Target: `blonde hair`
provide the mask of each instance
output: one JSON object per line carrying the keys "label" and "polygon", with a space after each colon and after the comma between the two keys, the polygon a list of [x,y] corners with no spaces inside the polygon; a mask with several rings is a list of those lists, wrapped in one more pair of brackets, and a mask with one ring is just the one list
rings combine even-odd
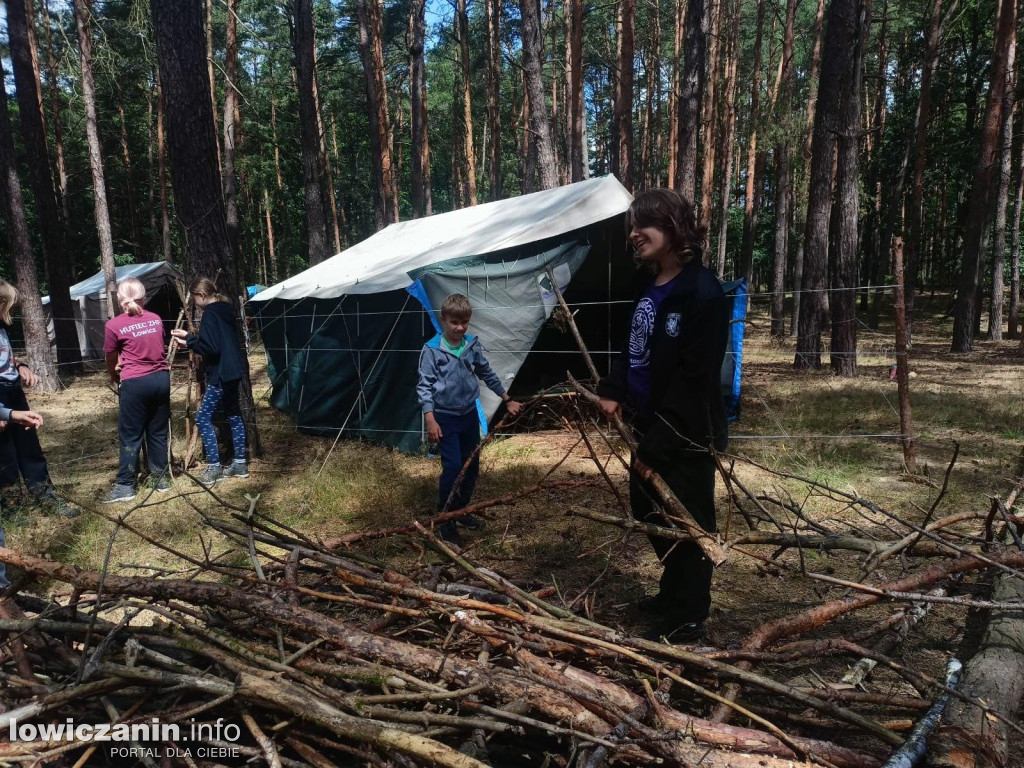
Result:
{"label": "blonde hair", "polygon": [[196,278],[191,284],[189,292],[195,295],[209,296],[215,301],[225,302],[230,303],[229,298],[223,294],[219,293],[213,280],[206,277]]}
{"label": "blonde hair", "polygon": [[450,317],[468,320],[472,314],[472,308],[469,298],[462,294],[456,293],[448,296],[442,304],[440,313],[442,318]]}
{"label": "blonde hair", "polygon": [[146,290],[141,281],[135,278],[126,278],[119,283],[117,289],[117,300],[126,313],[131,316],[138,316],[142,314],[146,296]]}
{"label": "blonde hair", "polygon": [[10,325],[12,321],[11,316],[11,312],[13,308],[19,301],[19,293],[15,286],[0,278],[0,319],[5,325]]}

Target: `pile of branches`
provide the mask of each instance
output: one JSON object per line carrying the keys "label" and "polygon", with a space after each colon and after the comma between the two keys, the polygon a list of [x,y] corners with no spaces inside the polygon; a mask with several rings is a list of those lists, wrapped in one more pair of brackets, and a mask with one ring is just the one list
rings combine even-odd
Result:
{"label": "pile of branches", "polygon": [[[722,650],[651,641],[580,615],[552,589],[511,581],[433,535],[436,524],[541,492],[572,515],[685,540],[687,527],[656,527],[558,499],[598,480],[544,480],[534,486],[427,521],[385,530],[359,532],[333,542],[315,541],[260,510],[254,497],[245,509],[216,498],[215,509],[194,508],[229,544],[218,552],[206,544],[203,558],[174,551],[131,526],[126,513],[113,522],[181,559],[182,571],[138,578],[85,570],[0,548],[0,559],[33,580],[66,585],[61,599],[43,600],[17,588],[0,605],[0,706],[0,735],[13,723],[179,723],[186,743],[160,742],[182,765],[223,765],[215,753],[272,766],[395,765],[508,766],[699,765],[711,768],[781,768],[794,763],[851,768],[882,766],[893,752],[920,754],[927,730],[950,699],[1007,730],[1023,730],[996,706],[888,655],[929,604],[942,603],[1015,610],[1020,606],[951,595],[936,588],[988,568],[1019,575],[1024,559],[1012,506],[995,499],[991,512],[932,519],[943,493],[920,526],[898,518],[872,502],[804,479],[819,494],[907,532],[892,538],[827,526],[783,493],[753,495],[723,462],[736,513],[747,525],[705,545],[725,561],[745,557],[776,569],[786,564],[783,552],[799,553],[785,566],[842,594],[757,627],[738,647]],[[121,764],[105,746],[65,737],[0,743],[0,763]],[[841,657],[849,660],[854,683],[834,688],[807,686],[786,679],[787,664]],[[857,554],[861,577],[847,581],[806,568],[807,550],[848,550]],[[896,602],[900,609],[854,634],[839,629],[836,619],[884,602]],[[897,696],[854,689],[877,665],[902,678],[910,692]],[[410,549],[404,565],[379,560],[360,544],[385,539]],[[873,579],[885,562],[921,562],[890,583]],[[592,442],[586,442],[612,497],[622,498]],[[980,518],[989,536],[954,533],[956,524]],[[237,739],[200,727],[225,722],[238,724]],[[142,764],[159,765],[156,754],[139,749]],[[999,526],[1013,538],[1000,545]]]}

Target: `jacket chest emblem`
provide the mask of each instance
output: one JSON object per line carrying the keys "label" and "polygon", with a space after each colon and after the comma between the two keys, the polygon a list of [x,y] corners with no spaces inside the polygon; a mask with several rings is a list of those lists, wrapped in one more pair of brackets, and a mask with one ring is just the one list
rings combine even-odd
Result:
{"label": "jacket chest emblem", "polygon": [[678,337],[681,329],[681,313],[670,313],[666,315],[665,326],[665,331],[668,336],[673,337]]}

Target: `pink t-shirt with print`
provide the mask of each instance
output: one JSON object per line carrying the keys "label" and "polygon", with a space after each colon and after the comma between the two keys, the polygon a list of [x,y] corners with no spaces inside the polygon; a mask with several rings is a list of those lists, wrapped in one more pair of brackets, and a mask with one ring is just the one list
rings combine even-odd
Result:
{"label": "pink t-shirt with print", "polygon": [[162,319],[155,313],[146,310],[140,316],[131,316],[126,313],[116,316],[105,324],[104,353],[117,352],[120,357],[122,381],[138,378],[152,373],[169,369],[165,356],[165,333]]}

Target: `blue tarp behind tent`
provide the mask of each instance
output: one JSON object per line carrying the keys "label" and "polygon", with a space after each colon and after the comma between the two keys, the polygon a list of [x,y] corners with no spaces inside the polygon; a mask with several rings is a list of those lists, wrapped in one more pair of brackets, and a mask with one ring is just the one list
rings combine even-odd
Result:
{"label": "blue tarp behind tent", "polygon": [[732,306],[729,338],[722,373],[723,391],[728,419],[732,421],[739,418],[744,337],[747,305],[747,290],[744,279],[723,283],[723,290],[732,300]]}

